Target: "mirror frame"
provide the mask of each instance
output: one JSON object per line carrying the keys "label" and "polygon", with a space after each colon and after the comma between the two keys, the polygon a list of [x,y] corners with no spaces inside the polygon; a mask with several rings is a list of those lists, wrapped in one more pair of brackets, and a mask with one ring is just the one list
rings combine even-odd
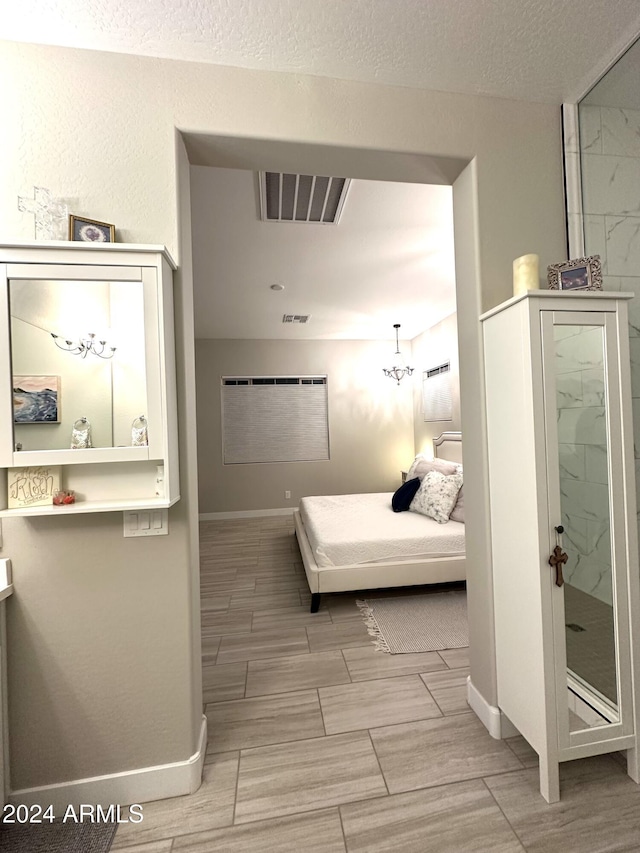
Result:
{"label": "mirror frame", "polygon": [[14,428],[12,395],[13,377],[10,332],[2,335],[5,352],[0,352],[4,367],[0,386],[6,389],[0,400],[0,466],[12,467],[35,465],[74,464],[109,461],[137,461],[161,458],[161,435],[159,440],[157,426],[161,421],[159,393],[160,380],[157,290],[153,271],[139,266],[124,266],[98,265],[88,268],[84,265],[15,263],[0,265],[0,301],[2,305],[0,321],[4,327],[11,322],[9,294],[11,281],[28,280],[68,281],[72,280],[109,282],[114,281],[141,282],[143,289],[145,354],[147,382],[147,421],[154,426],[150,431],[148,447],[101,447],[82,450],[58,449],[16,451],[14,445]]}

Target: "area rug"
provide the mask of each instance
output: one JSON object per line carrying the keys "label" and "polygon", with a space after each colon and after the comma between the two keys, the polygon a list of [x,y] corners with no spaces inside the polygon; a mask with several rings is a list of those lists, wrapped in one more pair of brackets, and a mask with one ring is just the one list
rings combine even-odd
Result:
{"label": "area rug", "polygon": [[450,592],[365,600],[356,602],[361,611],[370,635],[374,638],[374,644],[377,649],[392,654],[424,652],[466,647],[469,643],[465,590]]}
{"label": "area rug", "polygon": [[114,823],[87,823],[63,822],[59,820],[53,823],[31,824],[0,824],[0,852],[5,853],[108,853],[118,826]]}

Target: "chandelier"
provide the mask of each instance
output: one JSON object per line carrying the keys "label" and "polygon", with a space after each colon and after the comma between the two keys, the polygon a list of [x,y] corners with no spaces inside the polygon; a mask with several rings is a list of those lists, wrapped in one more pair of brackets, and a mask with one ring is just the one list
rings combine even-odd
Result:
{"label": "chandelier", "polygon": [[107,342],[103,340],[96,340],[96,335],[89,332],[85,338],[79,338],[77,342],[73,342],[69,340],[65,340],[61,343],[62,340],[57,334],[51,333],[53,339],[56,346],[62,350],[66,351],[84,358],[90,353],[102,359],[111,359],[116,351],[116,347],[107,347]]}
{"label": "chandelier", "polygon": [[393,365],[390,369],[382,368],[386,376],[396,379],[399,386],[400,380],[406,375],[411,375],[414,368],[408,367],[399,349],[398,332],[401,324],[394,324],[394,326],[396,337],[396,350],[394,356]]}

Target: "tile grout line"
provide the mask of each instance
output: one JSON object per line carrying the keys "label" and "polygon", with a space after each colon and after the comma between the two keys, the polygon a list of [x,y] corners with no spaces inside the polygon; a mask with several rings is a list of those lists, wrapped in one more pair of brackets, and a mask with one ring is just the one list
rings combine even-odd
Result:
{"label": "tile grout line", "polygon": [[482,784],[483,784],[502,815],[514,834],[517,840],[520,844],[523,850],[527,851],[527,848],[509,819],[486,782],[485,777],[481,777]]}
{"label": "tile grout line", "polygon": [[367,731],[366,729],[356,730],[357,731],[341,732],[330,735],[325,734],[285,741],[277,741],[254,746],[248,746],[232,748],[227,748],[218,752],[213,751],[210,755],[222,755],[226,753],[239,751],[268,749],[274,747],[294,746],[304,741],[318,741],[330,737],[339,737],[345,735],[350,735]]}
{"label": "tile grout line", "polygon": [[319,688],[316,688],[317,699],[321,717],[322,721],[323,728],[325,733],[325,738],[328,734],[322,704],[319,691]]}
{"label": "tile grout line", "polygon": [[379,771],[381,776],[387,792],[387,796],[391,796],[385,775],[371,734],[371,729],[367,729],[367,734],[374,754],[378,765]]}
{"label": "tile grout line", "polygon": [[340,651],[346,670],[350,680],[350,683],[355,683],[353,680],[352,676],[348,663],[344,654],[344,649],[341,648]]}
{"label": "tile grout line", "polygon": [[525,764],[512,747],[509,738],[502,738],[503,742],[505,742],[508,747],[522,766],[522,769],[530,769],[532,768],[527,768]]}
{"label": "tile grout line", "polygon": [[238,762],[235,785],[234,792],[234,797],[233,812],[231,826],[236,825],[236,813],[238,801],[238,795],[240,772],[240,768],[242,757],[242,749],[238,751]]}
{"label": "tile grout line", "polygon": [[[343,687],[349,685],[369,684],[373,681],[389,681],[416,676],[420,677],[421,673],[401,673],[385,676],[379,676],[353,681],[347,665],[347,675],[351,678],[349,682],[342,681],[306,687],[297,686],[287,690],[278,690],[271,693],[259,693],[252,696],[241,697],[250,699],[272,697],[311,690],[333,687]],[[232,666],[242,663],[261,663],[267,661],[285,661],[289,657],[304,656],[304,653],[288,656],[284,656],[268,659],[256,659],[248,661],[240,661],[229,664],[220,664],[220,666],[228,665]],[[205,703],[219,705],[233,701],[241,701],[238,698]],[[430,696],[440,709],[439,704],[424,681],[420,679]],[[468,713],[467,709],[450,714],[441,713],[445,716],[454,716],[461,713]],[[320,654],[328,654],[332,652],[323,652],[319,653],[309,653],[309,655]],[[454,687],[441,689],[457,689]]]}
{"label": "tile grout line", "polygon": [[343,838],[345,853],[348,853],[346,834],[344,826],[342,811],[342,806],[339,805],[337,809]]}

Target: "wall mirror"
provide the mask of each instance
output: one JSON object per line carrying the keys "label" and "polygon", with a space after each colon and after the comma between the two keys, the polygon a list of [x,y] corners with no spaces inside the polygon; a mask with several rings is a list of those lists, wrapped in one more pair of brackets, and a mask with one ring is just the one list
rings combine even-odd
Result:
{"label": "wall mirror", "polygon": [[616,613],[613,606],[613,560],[611,533],[612,506],[609,484],[609,442],[605,334],[604,325],[553,324],[553,369],[555,374],[559,488],[563,543],[568,559],[563,571],[564,629],[567,675],[567,719],[563,722],[571,733],[620,721],[619,705]]}
{"label": "wall mirror", "polygon": [[13,390],[13,436],[15,448],[24,451],[40,451],[70,449],[73,425],[84,418],[91,424],[91,445],[95,448],[125,447],[132,445],[132,423],[148,411],[147,398],[143,285],[141,281],[58,280],[47,279],[9,279],[9,301]]}

